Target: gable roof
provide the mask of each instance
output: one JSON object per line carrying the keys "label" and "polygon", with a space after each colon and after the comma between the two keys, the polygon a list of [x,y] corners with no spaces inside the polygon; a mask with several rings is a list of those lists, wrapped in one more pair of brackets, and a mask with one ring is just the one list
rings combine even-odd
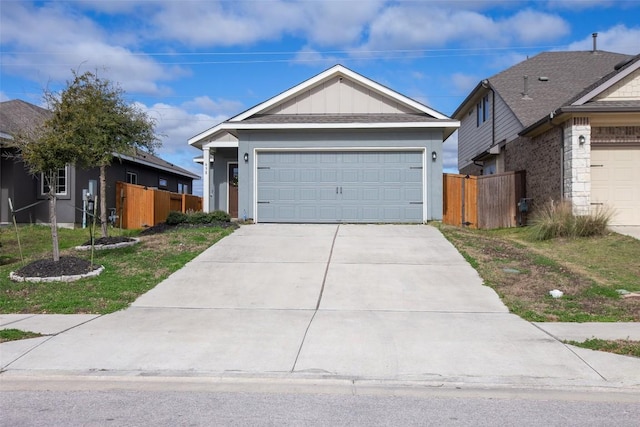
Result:
{"label": "gable roof", "polygon": [[[301,129],[311,128],[334,129],[357,128],[436,128],[445,128],[445,139],[459,127],[458,122],[431,108],[338,64],[311,78],[189,139],[189,144],[201,147],[210,140],[222,134],[240,129]],[[268,113],[276,107],[294,99],[301,94],[315,88],[335,77],[349,79],[385,99],[391,100],[411,113],[355,114],[278,114]]]}
{"label": "gable roof", "polygon": [[48,110],[22,100],[16,99],[0,102],[0,136],[5,139],[13,139],[13,135],[21,131],[34,124],[42,124],[52,113]]}
{"label": "gable roof", "polygon": [[[564,105],[566,105],[587,88],[614,72],[616,65],[632,57],[628,55],[602,51],[572,51],[568,52],[544,52],[517,64],[481,82],[454,112],[453,117],[461,117],[470,108],[474,106],[473,100],[478,97],[478,92],[483,92],[491,88],[500,96],[525,128]],[[524,76],[528,76],[526,94],[525,89]]]}
{"label": "gable roof", "polygon": [[[27,128],[35,123],[40,124],[50,117],[52,113],[48,110],[19,99],[0,102],[0,139],[11,140],[16,133]],[[155,168],[161,170],[192,179],[200,179],[200,176],[164,160],[152,154],[137,148],[133,156],[114,154],[114,156],[136,163]]]}

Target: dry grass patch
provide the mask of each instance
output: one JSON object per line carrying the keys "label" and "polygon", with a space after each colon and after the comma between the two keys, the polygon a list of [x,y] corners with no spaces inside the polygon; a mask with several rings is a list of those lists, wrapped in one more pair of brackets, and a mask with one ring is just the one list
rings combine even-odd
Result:
{"label": "dry grass patch", "polygon": [[[640,241],[613,233],[600,237],[549,240],[541,242],[530,239],[526,229],[509,229],[490,231],[464,229],[443,225],[439,228],[475,267],[487,285],[494,289],[511,311],[530,321],[640,321],[640,299],[622,298],[616,290],[623,289],[633,292],[640,291]],[[554,289],[560,289],[564,294],[563,298],[553,299],[548,292]]]}

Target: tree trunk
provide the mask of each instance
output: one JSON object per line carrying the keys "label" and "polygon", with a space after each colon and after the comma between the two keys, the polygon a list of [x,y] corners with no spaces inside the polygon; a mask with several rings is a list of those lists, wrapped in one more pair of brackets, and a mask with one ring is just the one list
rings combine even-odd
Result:
{"label": "tree trunk", "polygon": [[54,177],[50,175],[49,190],[48,196],[49,198],[49,218],[51,230],[53,255],[53,261],[58,262],[60,258],[58,235],[57,221],[56,204],[57,201],[55,180],[50,178]]}
{"label": "tree trunk", "polygon": [[108,237],[107,207],[106,188],[106,165],[101,165],[100,168],[100,215],[101,231],[102,237]]}

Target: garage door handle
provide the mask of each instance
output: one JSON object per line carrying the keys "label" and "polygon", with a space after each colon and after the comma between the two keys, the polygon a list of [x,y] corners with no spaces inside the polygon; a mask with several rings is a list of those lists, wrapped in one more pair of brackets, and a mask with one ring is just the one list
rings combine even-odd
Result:
{"label": "garage door handle", "polygon": [[340,187],[340,194],[342,194],[342,187]]}
{"label": "garage door handle", "polygon": [[423,202],[409,202],[410,205],[421,204],[423,204]]}
{"label": "garage door handle", "polygon": [[338,194],[338,191],[339,187],[336,187],[336,194]]}
{"label": "garage door handle", "polygon": [[256,203],[261,204],[270,204],[270,202],[268,201],[259,201]]}

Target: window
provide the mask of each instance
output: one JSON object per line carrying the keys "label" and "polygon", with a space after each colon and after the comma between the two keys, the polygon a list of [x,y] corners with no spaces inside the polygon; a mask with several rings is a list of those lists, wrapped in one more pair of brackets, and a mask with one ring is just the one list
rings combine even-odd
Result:
{"label": "window", "polygon": [[188,188],[189,188],[188,184],[178,183],[178,193],[184,194],[188,194]]}
{"label": "window", "polygon": [[126,182],[130,184],[138,184],[137,175],[136,173],[131,172],[127,172]]}
{"label": "window", "polygon": [[163,178],[160,178],[159,181],[159,187],[164,188],[166,188],[168,186],[168,182],[167,179]]}
{"label": "window", "polygon": [[[60,196],[63,195],[67,195],[68,191],[68,167],[60,169],[51,175],[53,182],[51,183],[55,185],[56,195]],[[49,191],[49,183],[45,174],[41,174],[41,195],[48,195]]]}
{"label": "window", "polygon": [[489,95],[487,94],[482,98],[480,102],[478,102],[476,106],[477,120],[477,126],[479,126],[489,119],[490,114],[489,101]]}

